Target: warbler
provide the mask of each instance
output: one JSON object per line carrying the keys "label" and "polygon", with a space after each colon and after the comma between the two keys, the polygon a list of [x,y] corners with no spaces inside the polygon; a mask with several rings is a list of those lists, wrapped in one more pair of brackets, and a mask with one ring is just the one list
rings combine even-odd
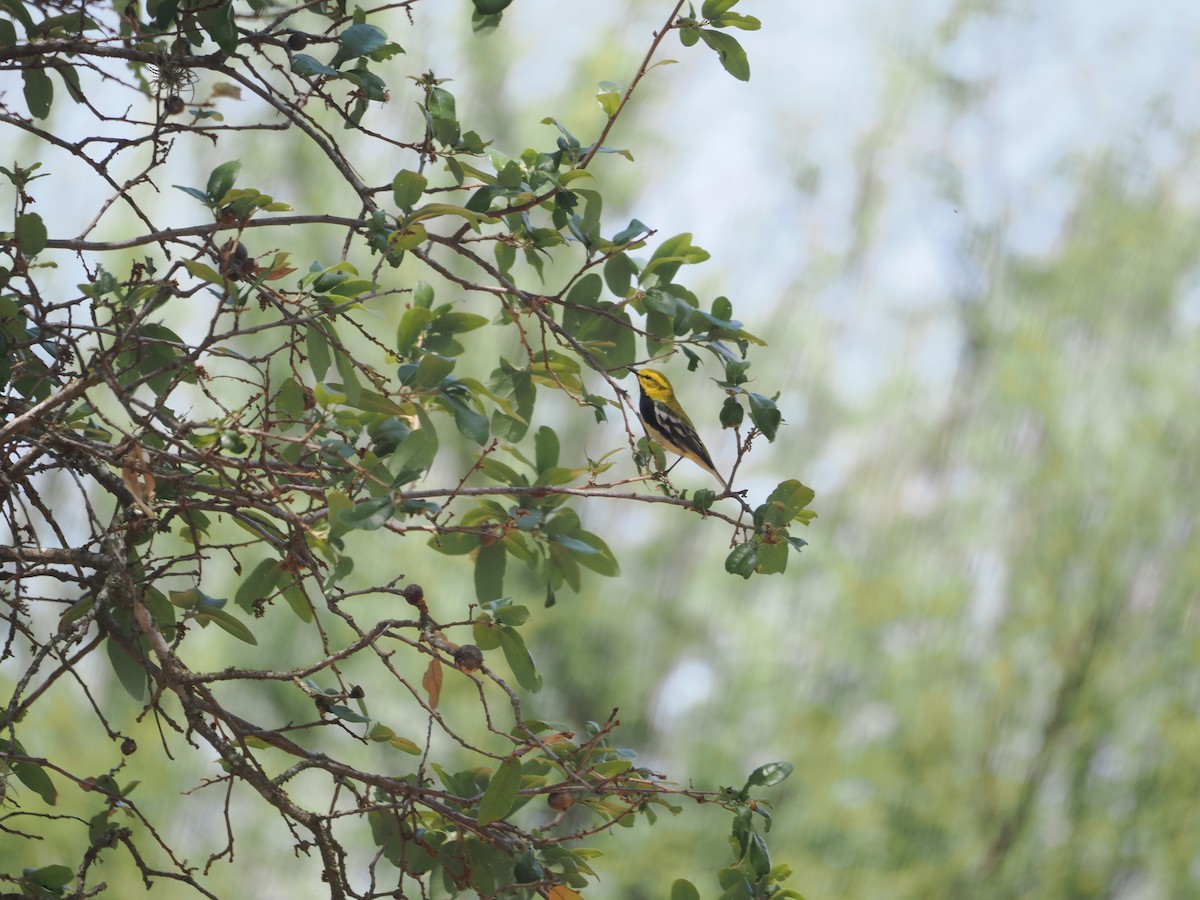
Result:
{"label": "warbler", "polygon": [[711,457],[688,416],[677,399],[669,380],[659,371],[652,369],[631,369],[637,379],[640,391],[639,414],[648,438],[658,444],[664,449],[691,460],[712,474],[728,490],[727,482],[716,469]]}

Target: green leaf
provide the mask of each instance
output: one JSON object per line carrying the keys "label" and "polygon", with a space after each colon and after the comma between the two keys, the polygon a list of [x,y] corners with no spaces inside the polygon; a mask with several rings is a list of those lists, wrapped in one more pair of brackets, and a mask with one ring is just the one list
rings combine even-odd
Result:
{"label": "green leaf", "polygon": [[416,346],[418,339],[433,317],[432,311],[426,307],[415,306],[405,311],[397,330],[396,350],[402,355],[408,355]]}
{"label": "green leaf", "polygon": [[664,241],[655,252],[650,261],[639,275],[639,282],[644,286],[652,286],[648,281],[650,274],[657,274],[657,284],[664,285],[672,281],[680,266],[684,264],[696,264],[707,260],[711,257],[707,251],[691,243],[692,235],[688,233],[682,233]]}
{"label": "green leaf", "polygon": [[69,867],[62,865],[50,865],[32,871],[28,870],[24,873],[24,879],[52,891],[57,895],[75,876],[75,872]]}
{"label": "green leaf", "polygon": [[409,384],[418,389],[429,388],[442,383],[455,367],[455,360],[431,353],[426,353],[418,364]]}
{"label": "green leaf", "polygon": [[117,641],[110,637],[106,642],[106,651],[110,662],[119,681],[128,694],[135,700],[141,702],[144,698],[147,681],[147,674],[140,661],[134,659]]}
{"label": "green leaf", "polygon": [[515,759],[507,759],[497,767],[480,802],[477,820],[480,825],[486,825],[504,818],[512,809],[518,797],[522,774],[520,762]]}
{"label": "green leaf", "polygon": [[[431,465],[438,451],[438,437],[431,423],[423,420],[422,427],[412,432],[398,447],[389,463],[389,470],[395,473],[393,487],[398,487],[420,477]],[[418,417],[424,414],[418,407]]]}
{"label": "green leaf", "polygon": [[779,426],[782,420],[782,415],[772,399],[756,393],[747,391],[750,409],[750,417],[755,426],[767,437],[768,441],[774,441]]}
{"label": "green leaf", "polygon": [[406,219],[409,224],[424,220],[444,216],[457,216],[466,220],[475,231],[479,231],[480,222],[496,220],[491,217],[480,215],[466,207],[445,203],[429,203],[422,206],[410,214]]}
{"label": "green leaf", "polygon": [[195,616],[196,621],[203,625],[210,621],[216,624],[225,631],[243,642],[253,645],[257,645],[257,640],[248,627],[242,622],[224,610],[216,607],[206,607],[203,612],[199,612]]}
{"label": "green leaf", "polygon": [[548,426],[541,426],[535,434],[535,467],[538,472],[543,472],[558,465],[560,454],[560,445],[558,436],[555,431]]}
{"label": "green leaf", "polygon": [[604,266],[604,280],[610,292],[619,298],[624,299],[629,293],[632,286],[633,278],[637,273],[637,267],[626,253],[620,253],[607,260]]}
{"label": "green leaf", "polygon": [[498,542],[481,546],[475,560],[474,579],[477,599],[481,602],[488,602],[503,595],[503,584],[507,555],[503,544]]}
{"label": "green leaf", "polygon": [[782,574],[786,570],[788,558],[789,544],[783,540],[773,543],[760,543],[757,549],[758,564],[757,569],[758,574]]}
{"label": "green leaf", "polygon": [[735,397],[731,396],[727,396],[722,406],[719,416],[719,420],[723,428],[734,428],[740,426],[744,418],[744,411],[742,407]]}
{"label": "green leaf", "polygon": [[602,576],[614,577],[620,574],[619,564],[615,556],[605,542],[598,536],[590,532],[580,530],[573,535],[574,539],[587,547],[587,551],[576,553],[576,558],[580,564]]}
{"label": "green leaf", "polygon": [[255,602],[272,596],[275,592],[283,572],[280,562],[273,558],[267,558],[259,562],[239,587],[234,597],[234,604],[247,613],[253,613]]}
{"label": "green leaf", "polygon": [[306,332],[306,349],[309,362],[317,381],[322,381],[332,362],[330,347],[328,340],[320,325],[316,323],[310,323]]}
{"label": "green leaf", "polygon": [[357,504],[350,509],[339,512],[338,521],[347,528],[370,531],[378,529],[390,519],[396,510],[389,494],[381,497],[372,498]]}
{"label": "green leaf", "polygon": [[392,186],[394,199],[397,206],[406,211],[410,210],[421,198],[427,186],[427,180],[425,176],[417,172],[405,169],[397,173],[393,180]]}
{"label": "green leaf", "polygon": [[47,229],[40,215],[36,213],[26,213],[16,217],[15,224],[15,234],[22,253],[25,257],[34,257],[45,249],[48,237]]}
{"label": "green leaf", "polygon": [[377,742],[386,742],[396,749],[414,756],[421,756],[423,752],[420,746],[408,739],[398,736],[391,728],[379,723],[375,723],[367,734],[368,739]]}
{"label": "green leaf", "polygon": [[815,492],[794,478],[780,483],[772,492],[767,499],[762,517],[763,522],[777,527],[784,526],[795,519],[815,497]]}
{"label": "green leaf", "polygon": [[197,17],[202,27],[226,55],[231,54],[237,49],[239,34],[235,22],[232,2],[214,2],[201,6]]}
{"label": "green leaf", "polygon": [[761,27],[761,21],[755,17],[736,13],[725,13],[720,16],[712,20],[712,24],[717,28],[734,27],[742,30],[751,31],[759,30]]}
{"label": "green leaf", "polygon": [[747,858],[751,869],[758,878],[765,878],[770,872],[772,867],[769,850],[765,841],[759,833],[755,832],[750,835]]}
{"label": "green leaf", "polygon": [[531,616],[528,607],[521,605],[512,605],[502,606],[497,603],[487,604],[492,610],[496,619],[500,624],[514,627],[518,627],[526,623]]}
{"label": "green leaf", "polygon": [[725,561],[725,570],[731,574],[736,574],[748,579],[754,572],[758,564],[757,557],[758,544],[753,541],[748,541],[734,548],[728,555]]}
{"label": "green leaf", "polygon": [[293,73],[307,77],[325,76],[330,77],[337,77],[340,73],[335,69],[319,61],[310,55],[300,53],[292,55],[291,68]]}
{"label": "green leaf", "polygon": [[476,12],[482,16],[488,16],[497,14],[501,12],[511,4],[512,0],[473,0]]}
{"label": "green leaf", "polygon": [[224,286],[226,282],[225,278],[210,266],[197,260],[188,259],[184,259],[180,261],[190,274],[208,283],[220,286]]}
{"label": "green leaf", "polygon": [[457,312],[449,312],[437,317],[431,326],[431,331],[437,333],[449,333],[454,334],[468,332],[487,325],[489,321],[487,317],[475,313]]}
{"label": "green leaf", "polygon": [[737,4],[740,0],[704,0],[701,7],[701,17],[706,20],[711,20],[723,14]]}
{"label": "green leaf", "polygon": [[338,351],[334,353],[334,362],[340,377],[342,390],[345,396],[345,402],[351,405],[357,405],[363,390],[359,381],[354,359],[347,353]]}
{"label": "green leaf", "polygon": [[611,81],[603,81],[599,83],[596,95],[597,101],[604,112],[610,118],[616,114],[620,107],[621,99],[621,86]]}
{"label": "green leaf", "polygon": [[39,795],[46,804],[52,806],[56,805],[57,799],[57,791],[50,776],[41,766],[27,762],[13,762],[10,766],[13,772],[22,783]]}
{"label": "green leaf", "polygon": [[214,205],[219,203],[232,188],[240,172],[241,162],[235,160],[220,165],[211,172],[206,185],[206,191],[209,202]]}
{"label": "green leaf", "polygon": [[599,299],[603,285],[600,275],[593,272],[587,274],[578,280],[571,288],[564,299],[565,303],[585,307],[594,307]]}
{"label": "green leaf", "polygon": [[51,108],[53,99],[53,84],[44,68],[29,67],[21,69],[24,86],[24,95],[30,114],[36,119],[47,119]]}
{"label": "green leaf", "polygon": [[670,900],[700,900],[700,894],[694,885],[689,881],[685,879],[678,879],[672,884]]}
{"label": "green leaf", "polygon": [[[530,654],[519,632],[509,626],[501,626],[498,630],[499,645],[520,686],[533,693],[540,691],[542,684],[542,679]],[[483,649],[482,644],[477,644]]]}
{"label": "green leaf", "polygon": [[387,45],[387,34],[377,26],[364,23],[359,23],[350,26],[339,35],[339,48],[329,65],[338,68],[348,60],[367,55]]}
{"label": "green leaf", "polygon": [[783,761],[764,764],[755,769],[748,778],[746,787],[768,787],[780,783],[793,773],[794,767],[791,763]]}
{"label": "green leaf", "polygon": [[750,67],[744,50],[736,39],[731,35],[722,32],[709,29],[701,29],[700,38],[712,49],[717,52],[720,62],[727,72],[739,80],[747,82],[750,78]]}
{"label": "green leaf", "polygon": [[312,605],[300,582],[296,580],[288,580],[283,587],[283,596],[293,613],[304,623],[311,623],[314,617]]}
{"label": "green leaf", "polygon": [[440,399],[441,404],[448,406],[454,415],[456,427],[467,438],[482,446],[487,443],[489,436],[489,418],[472,408],[460,398],[445,391]]}

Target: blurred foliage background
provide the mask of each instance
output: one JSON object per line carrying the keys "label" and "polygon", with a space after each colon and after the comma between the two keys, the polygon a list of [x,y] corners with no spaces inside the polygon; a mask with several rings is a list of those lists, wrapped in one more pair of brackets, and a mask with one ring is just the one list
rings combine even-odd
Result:
{"label": "blurred foliage background", "polygon": [[[608,143],[632,150],[636,163],[608,156],[596,168],[607,183],[625,180],[627,208],[604,210],[611,223],[636,216],[664,236],[688,230],[714,257],[691,276],[694,291],[731,296],[747,329],[771,341],[753,370],[780,398],[786,424],[776,444],[758,446],[738,476],[754,502],[781,477],[798,477],[818,491],[809,547],[783,577],[745,582],[722,573],[725,534],[665,508],[589,507],[587,527],[609,539],[624,572],[540,612],[524,634],[552,688],[528,700],[527,712],[579,728],[619,707],[623,741],[638,749],[642,763],[705,788],[737,781],[763,761],[791,760],[797,772],[777,790],[770,848],[808,897],[1177,897],[1200,894],[1200,535],[1200,417],[1196,416],[1200,321],[1197,137],[1200,132],[1200,10],[1186,3],[866,2],[745,1],[764,29],[741,37],[754,71],[749,85],[731,80],[710,57],[667,48],[683,64],[655,69]],[[541,118],[552,114],[582,137],[600,128],[594,85],[633,73],[661,9],[638,0],[563,6],[553,0],[516,0],[496,34],[475,38],[458,3],[420,4],[411,30],[395,23],[409,69],[452,78],[462,120],[481,124],[507,154],[548,142]],[[688,829],[642,829],[604,841],[609,877],[589,898],[662,898],[677,874],[705,884],[726,840],[701,809],[687,809]],[[273,858],[269,831],[212,874],[261,897],[319,896],[302,860]],[[426,586],[432,610],[461,608],[471,570],[424,551],[399,560],[380,557]],[[733,459],[715,424],[721,392],[679,366],[671,371],[719,466]],[[311,206],[323,189],[295,158],[259,187],[297,206]],[[165,815],[188,782],[165,766],[152,796]],[[191,819],[170,826],[220,844],[222,824]],[[213,158],[205,154],[177,183],[202,184]],[[706,488],[703,472],[679,467],[678,484]],[[622,441],[614,424],[610,442],[580,447],[595,459]],[[62,706],[59,739],[69,741],[73,710]],[[222,159],[253,152],[225,138]],[[418,114],[397,104],[397,132]]]}

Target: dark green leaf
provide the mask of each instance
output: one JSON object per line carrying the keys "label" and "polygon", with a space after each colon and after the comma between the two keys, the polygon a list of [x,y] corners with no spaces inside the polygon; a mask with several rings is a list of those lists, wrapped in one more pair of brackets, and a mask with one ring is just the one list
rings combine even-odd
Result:
{"label": "dark green leaf", "polygon": [[449,312],[437,317],[431,326],[431,331],[437,333],[462,333],[474,330],[488,324],[488,318],[478,314],[462,312]]}
{"label": "dark green leaf", "polygon": [[511,467],[488,456],[483,462],[482,467],[484,474],[496,481],[512,486],[525,486],[529,484],[527,476],[518,472]]}
{"label": "dark green leaf", "polygon": [[405,311],[397,331],[396,350],[402,355],[408,355],[416,345],[418,339],[433,317],[432,310],[422,306],[415,306]]}
{"label": "dark green leaf", "polygon": [[308,359],[315,377],[322,381],[332,362],[328,340],[320,325],[312,322],[308,327],[306,333],[306,347]]}
{"label": "dark green leaf", "polygon": [[541,426],[535,434],[535,464],[537,471],[542,472],[558,465],[560,453],[560,446],[558,436],[555,431],[548,426]]}
{"label": "dark green leaf", "polygon": [[15,224],[15,234],[22,253],[27,257],[34,257],[45,249],[48,237],[47,230],[42,218],[36,213],[26,213],[16,217]]}
{"label": "dark green leaf", "polygon": [[370,721],[369,717],[353,711],[344,705],[339,704],[328,707],[328,711],[336,717],[340,719],[354,723],[365,723]]}
{"label": "dark green leaf", "polygon": [[633,278],[637,273],[636,266],[626,253],[621,253],[610,258],[604,265],[604,276],[605,282],[610,292],[619,298],[623,299],[628,295],[632,285]]}
{"label": "dark green leaf", "polygon": [[769,850],[764,839],[755,831],[750,836],[747,858],[753,873],[760,879],[765,877],[771,872],[771,860]]}
{"label": "dark green leaf", "polygon": [[753,423],[770,441],[774,440],[779,426],[782,420],[782,415],[771,398],[752,392],[747,392],[750,409],[750,416]]}
{"label": "dark green leaf", "polygon": [[487,443],[489,436],[489,422],[488,417],[470,407],[467,403],[455,396],[446,393],[442,395],[441,402],[449,407],[454,415],[456,426],[462,435],[482,446]]}
{"label": "dark green leaf", "polygon": [[697,889],[690,881],[683,879],[678,879],[672,884],[670,900],[700,900],[700,895]]}
{"label": "dark green leaf", "polygon": [[303,417],[305,410],[305,394],[301,385],[294,378],[286,378],[275,395],[273,403],[275,415],[285,419],[296,420]]}
{"label": "dark green leaf", "polygon": [[232,54],[237,48],[239,35],[235,22],[232,2],[213,2],[200,7],[198,18],[202,27],[225,54]]}
{"label": "dark green leaf", "polygon": [[477,599],[481,602],[487,602],[501,596],[503,592],[503,581],[507,556],[503,544],[498,541],[481,547],[475,559],[474,579]]}
{"label": "dark green leaf", "polygon": [[39,795],[46,804],[52,806],[56,805],[57,797],[57,790],[47,772],[40,766],[33,763],[23,762],[13,762],[10,766],[13,772],[22,783]]}
{"label": "dark green leaf", "polygon": [[377,26],[364,23],[359,23],[350,26],[339,35],[339,48],[329,65],[338,68],[348,60],[367,55],[387,44],[387,34]]}
{"label": "dark green leaf", "polygon": [[576,281],[565,297],[565,303],[588,307],[593,307],[599,298],[603,285],[601,277],[595,273],[589,273]]}
{"label": "dark green leaf", "polygon": [[722,406],[719,416],[720,422],[723,428],[734,428],[740,426],[744,418],[744,411],[742,407],[735,397],[731,396],[727,396]]}
{"label": "dark green leaf", "polygon": [[21,69],[24,86],[24,96],[30,113],[34,118],[43,119],[48,117],[53,101],[53,84],[44,68],[29,67]]}
{"label": "dark green leaf", "polygon": [[725,562],[725,570],[731,574],[736,574],[748,579],[754,572],[757,565],[757,550],[758,544],[752,541],[748,541],[734,548],[728,555]]}
{"label": "dark green leaf", "polygon": [[207,194],[199,189],[191,187],[179,185],[174,185],[174,187],[203,202],[207,205],[210,202]]}
{"label": "dark green leaf", "polygon": [[353,406],[357,405],[362,393],[362,387],[359,381],[355,361],[348,353],[337,350],[334,354],[334,362],[341,380],[341,387],[345,397],[344,402]]}
{"label": "dark green leaf", "polygon": [[278,559],[268,558],[259,562],[239,587],[234,597],[234,604],[247,613],[253,613],[255,602],[265,599],[274,594],[282,574],[282,568]]}
{"label": "dark green leaf", "polygon": [[476,12],[484,16],[494,15],[501,12],[511,4],[512,0],[473,0]]}
{"label": "dark green leaf", "polygon": [[220,165],[211,172],[207,182],[206,191],[208,200],[212,204],[218,204],[233,187],[240,172],[241,162],[235,160]]}
{"label": "dark green leaf", "polygon": [[518,683],[527,690],[534,693],[541,690],[542,680],[519,632],[509,626],[499,626],[498,633],[499,644]]}
{"label": "dark green leaf", "polygon": [[598,536],[590,532],[579,530],[573,536],[574,540],[586,547],[586,551],[576,552],[576,558],[580,564],[602,576],[613,577],[619,575],[619,563],[607,544]]}
{"label": "dark green leaf", "polygon": [[122,686],[134,700],[140,701],[144,699],[147,680],[147,675],[141,663],[130,656],[122,646],[110,636],[106,642],[106,649],[110,662]]}
{"label": "dark green leaf", "polygon": [[514,759],[508,759],[501,763],[493,774],[479,806],[477,819],[480,825],[486,825],[504,818],[512,809],[517,799],[522,777],[520,761]]}
{"label": "dark green leaf", "polygon": [[357,504],[349,510],[343,510],[338,515],[338,521],[347,528],[371,531],[379,528],[388,521],[394,513],[394,506],[390,496],[385,495],[367,500]]}
{"label": "dark green leaf", "polygon": [[302,76],[311,77],[322,76],[335,77],[340,74],[337,70],[319,61],[310,55],[306,54],[293,54],[291,62],[291,68],[294,73]]}
{"label": "dark green leaf", "polygon": [[312,605],[300,582],[296,580],[286,579],[283,589],[283,596],[293,613],[304,623],[311,623],[314,617]]}
{"label": "dark green leaf", "polygon": [[442,383],[455,367],[455,360],[446,358],[432,353],[427,353],[421,358],[411,379],[408,383],[413,387],[420,389],[429,388]]}
{"label": "dark green leaf", "polygon": [[395,473],[393,487],[398,487],[417,479],[428,469],[437,453],[438,441],[436,433],[431,426],[423,423],[421,428],[411,433],[398,448],[389,464],[389,469]]}
{"label": "dark green leaf", "polygon": [[241,621],[222,609],[209,607],[202,612],[196,614],[195,619],[203,625],[210,621],[216,624],[225,631],[243,642],[253,645],[257,645],[257,640],[248,627]]}

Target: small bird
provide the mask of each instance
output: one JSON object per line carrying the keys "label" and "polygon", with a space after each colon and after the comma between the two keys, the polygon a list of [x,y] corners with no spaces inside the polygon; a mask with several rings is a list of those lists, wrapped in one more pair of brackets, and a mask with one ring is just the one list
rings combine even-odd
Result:
{"label": "small bird", "polygon": [[708,452],[691,421],[679,402],[668,379],[659,371],[652,369],[629,369],[637,378],[640,391],[639,414],[648,438],[658,444],[664,449],[691,460],[712,474],[727,491],[729,485],[716,469]]}

